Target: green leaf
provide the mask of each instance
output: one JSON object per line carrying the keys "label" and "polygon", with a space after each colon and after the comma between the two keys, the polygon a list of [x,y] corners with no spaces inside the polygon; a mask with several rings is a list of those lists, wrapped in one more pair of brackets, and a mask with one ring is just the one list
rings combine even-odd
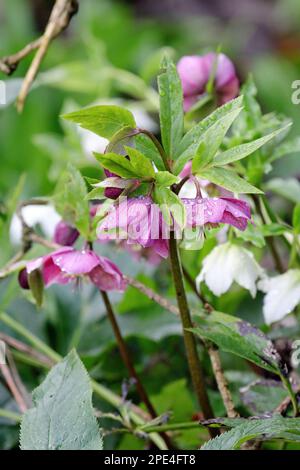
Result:
{"label": "green leaf", "polygon": [[233,125],[234,134],[240,136],[245,134],[245,132],[256,130],[261,125],[262,113],[258,102],[256,98],[257,94],[257,90],[252,76],[250,75],[247,80],[245,84],[241,87],[241,95],[243,95],[243,110],[238,118]]}
{"label": "green leaf", "polygon": [[281,179],[283,178],[275,178],[270,180],[265,184],[264,188],[273,192],[297,204],[300,203],[300,185],[299,181],[295,178]]}
{"label": "green leaf", "polygon": [[186,162],[187,162],[193,158],[199,145],[202,135],[212,126],[219,120],[225,118],[228,114],[241,108],[242,102],[243,97],[239,97],[233,100],[218,108],[212,113],[191,129],[186,133],[175,150],[175,157],[176,161],[174,165],[174,173],[178,175],[183,168]]}
{"label": "green leaf", "polygon": [[235,193],[247,193],[258,194],[263,192],[257,188],[253,186],[245,180],[240,177],[232,170],[227,169],[219,167],[204,169],[199,172],[199,176],[210,181],[211,182],[224,188]]}
{"label": "green leaf", "polygon": [[87,190],[85,182],[80,172],[73,166],[69,164],[66,171],[62,175],[58,182],[54,196],[54,202],[56,209],[65,221],[73,225],[87,238],[89,234],[89,207],[86,199],[87,195]]}
{"label": "green leaf", "polygon": [[155,202],[159,205],[166,223],[169,225],[172,225],[173,219],[178,225],[182,230],[186,224],[186,212],[185,207],[180,198],[168,188],[159,187],[155,189],[153,195]]}
{"label": "green leaf", "polygon": [[138,150],[145,155],[152,161],[153,161],[158,170],[163,170],[166,168],[165,167],[160,154],[157,148],[152,141],[147,135],[141,133],[134,137],[135,145],[136,149]]}
{"label": "green leaf", "polygon": [[142,178],[149,179],[154,179],[155,177],[155,172],[152,164],[150,160],[138,150],[130,147],[125,146],[125,149],[130,158],[130,163],[132,166],[137,175]]}
{"label": "green leaf", "polygon": [[160,123],[162,140],[165,152],[169,158],[173,158],[183,135],[183,125],[184,121],[183,116],[183,96],[181,82],[175,64],[169,59],[165,58],[162,64],[163,72],[158,77],[158,86],[160,98]]}
{"label": "green leaf", "polygon": [[295,139],[287,141],[277,146],[269,159],[269,162],[272,162],[292,153],[296,153],[300,152],[300,137],[296,137]]}
{"label": "green leaf", "polygon": [[288,125],[269,134],[265,136],[248,143],[237,146],[230,149],[217,155],[214,160],[213,165],[224,165],[243,159],[257,150],[265,144],[272,139],[278,134],[285,130],[287,127],[291,127],[289,123]]}
{"label": "green leaf", "polygon": [[65,359],[54,367],[40,386],[35,389],[32,396],[34,407],[26,412],[23,417],[21,426],[20,443],[22,450],[102,450],[103,446],[96,418],[95,419],[92,403],[92,392],[90,380],[84,367],[75,351],[71,351]]}
{"label": "green leaf", "polygon": [[293,212],[293,218],[292,220],[294,231],[296,234],[300,234],[300,204],[297,204],[294,209]]}
{"label": "green leaf", "polygon": [[179,179],[178,177],[174,175],[167,171],[159,171],[155,174],[156,180],[156,185],[159,186],[164,187],[168,187],[172,185],[177,183]]}
{"label": "green leaf", "polygon": [[112,105],[100,105],[73,112],[62,116],[64,119],[69,120],[79,125],[83,128],[91,131],[104,138],[111,139],[115,133],[119,131],[123,128],[128,126],[132,128],[137,127],[133,116],[131,112],[118,106]]}
{"label": "green leaf", "polygon": [[197,325],[191,331],[202,338],[208,339],[213,342],[223,351],[229,352],[252,362],[262,368],[279,375],[283,373],[284,366],[279,355],[270,340],[258,329],[249,323],[237,317],[215,311],[207,316],[195,316],[194,319]]}
{"label": "green leaf", "polygon": [[137,175],[132,166],[130,162],[125,156],[112,153],[98,154],[100,153],[94,153],[94,155],[99,162],[104,168],[121,177],[126,178],[133,178],[137,176]]}
{"label": "green leaf", "polygon": [[211,125],[202,135],[200,139],[199,145],[192,163],[192,169],[195,173],[201,169],[207,166],[211,163],[219,148],[229,128],[240,112],[242,108],[239,108],[227,114],[222,118],[218,120],[215,124]]}
{"label": "green leaf", "polygon": [[115,153],[119,154],[124,155],[126,154],[124,148],[125,145],[129,145],[131,138],[135,135],[137,131],[133,128],[129,126],[127,126],[122,128],[114,134],[110,140],[110,141],[105,150],[106,153]]}
{"label": "green leaf", "polygon": [[[201,450],[234,450],[240,448],[243,443],[256,438],[264,440],[277,439],[283,439],[287,441],[300,442],[300,418],[285,418],[280,415],[275,415],[274,417],[262,419],[242,419],[237,419],[237,423],[238,425],[229,431],[222,434],[204,444],[201,448]],[[235,421],[223,419],[219,422],[233,426]]]}
{"label": "green leaf", "polygon": [[267,379],[261,379],[255,381],[244,387],[240,389],[240,393],[241,397],[243,403],[251,413],[255,415],[263,414],[267,412],[273,412],[277,407],[287,396],[287,392],[285,388],[281,382],[275,380]]}

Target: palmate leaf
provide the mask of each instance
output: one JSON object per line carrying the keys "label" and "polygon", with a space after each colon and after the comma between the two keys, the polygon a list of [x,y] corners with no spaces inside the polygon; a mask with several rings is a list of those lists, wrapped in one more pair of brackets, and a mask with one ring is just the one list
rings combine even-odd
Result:
{"label": "palmate leaf", "polygon": [[195,327],[191,329],[192,332],[202,338],[208,339],[217,345],[223,351],[229,352],[252,362],[264,369],[279,375],[285,374],[285,366],[271,341],[258,329],[249,323],[237,317],[220,312],[214,311],[206,316],[195,316]]}
{"label": "palmate leaf", "polygon": [[24,414],[21,426],[20,445],[22,450],[103,450],[102,439],[94,413],[92,405],[92,390],[88,375],[75,351],[71,351],[65,359],[54,367],[40,386],[34,390],[33,395],[34,408],[30,409]]}
{"label": "palmate leaf", "polygon": [[243,159],[257,150],[272,139],[277,135],[287,129],[291,124],[289,123],[288,125],[260,138],[248,143],[243,144],[232,148],[224,152],[220,153],[214,158],[213,165],[216,166],[220,166],[224,165]]}
{"label": "palmate leaf", "polygon": [[183,95],[181,83],[176,67],[172,61],[166,57],[162,62],[162,72],[158,77],[158,86],[160,98],[160,121],[162,141],[164,149],[169,158],[173,158],[174,155],[183,135],[184,120],[183,107]]}
{"label": "palmate leaf", "polygon": [[241,447],[242,444],[250,440],[258,438],[263,440],[274,439],[283,439],[286,441],[300,442],[300,418],[284,418],[280,415],[274,415],[274,417],[262,419],[221,419],[213,420],[213,425],[219,424],[233,428],[202,445],[201,450],[235,450]]}
{"label": "palmate leaf", "polygon": [[175,160],[174,167],[174,173],[178,175],[187,162],[193,158],[199,145],[201,137],[206,131],[218,121],[224,118],[229,114],[241,108],[243,99],[243,97],[241,96],[237,98],[216,109],[216,110],[186,133],[177,146],[174,155]]}
{"label": "palmate leaf", "polygon": [[212,167],[214,168],[209,168],[199,171],[199,175],[204,179],[206,179],[213,183],[222,187],[234,193],[240,193],[259,194],[263,192],[249,183],[245,180],[240,177],[232,170],[219,167]]}
{"label": "palmate leaf", "polygon": [[62,116],[64,119],[69,120],[79,125],[83,128],[91,131],[104,138],[110,139],[120,130],[125,127],[135,128],[136,124],[133,116],[131,112],[121,107],[113,105],[99,105],[70,113]]}

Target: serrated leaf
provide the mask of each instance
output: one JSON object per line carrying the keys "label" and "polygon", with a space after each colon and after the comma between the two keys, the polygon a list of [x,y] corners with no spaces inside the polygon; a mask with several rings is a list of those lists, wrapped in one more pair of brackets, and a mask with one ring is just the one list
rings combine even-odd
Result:
{"label": "serrated leaf", "polygon": [[[241,419],[236,420],[238,425],[229,431],[222,434],[204,444],[201,448],[201,450],[234,450],[239,448],[245,442],[258,438],[263,440],[274,439],[283,439],[287,441],[300,442],[300,418],[285,418],[280,415],[275,415],[274,417],[262,419],[253,419],[249,420],[245,419],[241,423]],[[233,424],[234,420],[227,420],[223,420],[225,425]]]}
{"label": "serrated leaf", "polygon": [[137,130],[129,126],[127,126],[122,128],[112,136],[109,143],[106,148],[105,153],[114,153],[122,155],[126,155],[126,152],[124,148],[125,145],[129,145],[130,141],[136,134]]}
{"label": "serrated leaf", "polygon": [[138,176],[134,170],[129,160],[125,156],[112,153],[98,154],[100,153],[93,153],[99,163],[106,169],[119,176],[125,178],[134,178]]}
{"label": "serrated leaf", "polygon": [[199,175],[204,179],[206,179],[213,183],[222,187],[234,193],[242,193],[259,194],[263,192],[249,183],[245,180],[240,177],[232,170],[219,167],[215,167],[207,169],[200,170]]}
{"label": "serrated leaf", "polygon": [[229,128],[240,112],[242,108],[239,108],[227,114],[222,118],[208,128],[202,135],[200,139],[199,145],[192,163],[192,171],[196,172],[202,168],[203,168],[211,163],[221,144]]}
{"label": "serrated leaf", "polygon": [[141,133],[135,136],[134,139],[136,149],[138,150],[145,155],[152,161],[153,161],[155,165],[158,170],[164,170],[165,168],[160,154],[157,148],[152,141],[147,135]]}
{"label": "serrated leaf", "polygon": [[163,71],[158,77],[158,86],[160,98],[160,121],[162,141],[164,149],[169,158],[173,158],[174,155],[183,135],[183,126],[184,122],[183,113],[183,96],[181,82],[176,67],[172,61],[165,57],[162,64]]}
{"label": "serrated leaf", "polygon": [[88,238],[89,232],[89,210],[88,203],[86,199],[87,195],[87,190],[85,182],[80,172],[73,166],[69,164],[66,171],[62,175],[58,182],[53,199],[56,209],[65,221],[76,227],[86,238]]}
{"label": "serrated leaf", "polygon": [[174,175],[167,171],[158,171],[155,175],[156,182],[155,180],[155,182],[157,186],[168,187],[172,185],[177,183],[179,179],[178,177]]}
{"label": "serrated leaf", "polygon": [[284,367],[280,357],[270,340],[258,329],[249,323],[239,318],[221,312],[213,311],[209,316],[194,316],[196,327],[190,330],[198,336],[209,340],[215,343],[221,350],[229,352],[252,362],[260,367],[278,375],[282,374]]}
{"label": "serrated leaf", "polygon": [[142,178],[148,179],[155,178],[155,172],[152,164],[150,160],[144,155],[139,151],[137,149],[125,146],[125,149],[130,158],[130,163],[132,166],[137,175]]}
{"label": "serrated leaf", "polygon": [[287,392],[285,388],[281,382],[269,379],[261,379],[255,381],[244,387],[240,389],[241,399],[243,403],[251,413],[255,415],[264,414],[268,412],[273,412],[277,407],[287,396]]}
{"label": "serrated leaf", "polygon": [[175,150],[175,154],[174,173],[179,174],[182,169],[187,162],[193,158],[199,145],[200,140],[202,135],[212,126],[219,120],[224,118],[228,114],[240,108],[241,108],[243,98],[241,96],[237,98],[216,109],[216,110],[187,132],[181,140],[179,144]]}
{"label": "serrated leaf", "polygon": [[133,116],[131,112],[121,107],[113,105],[99,105],[70,113],[62,116],[65,119],[73,122],[79,125],[83,128],[91,131],[104,138],[110,139],[119,131],[123,128],[128,126],[132,128],[137,127]]}
{"label": "serrated leaf", "polygon": [[62,362],[53,367],[41,385],[35,389],[32,396],[35,408],[30,409],[24,414],[21,425],[20,444],[22,450],[103,450],[102,439],[94,413],[92,403],[92,392],[90,380],[84,367],[75,351],[71,351]]}
{"label": "serrated leaf", "polygon": [[234,147],[226,151],[221,153],[216,156],[213,162],[214,165],[219,166],[225,165],[242,159],[253,153],[265,144],[287,128],[290,127],[290,124],[269,134],[251,142]]}

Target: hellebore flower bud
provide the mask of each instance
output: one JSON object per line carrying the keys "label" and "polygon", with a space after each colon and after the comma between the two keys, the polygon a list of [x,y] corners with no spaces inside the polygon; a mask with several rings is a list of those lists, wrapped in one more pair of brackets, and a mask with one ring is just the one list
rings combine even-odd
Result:
{"label": "hellebore flower bud", "polygon": [[216,66],[215,74],[214,87],[218,102],[218,106],[224,104],[237,96],[239,92],[239,82],[234,65],[230,59],[224,54],[209,53],[202,56],[185,56],[180,59],[177,65],[177,68],[182,84],[184,99],[184,109],[186,113],[199,99],[206,91],[206,87],[213,72]]}
{"label": "hellebore flower bud", "polygon": [[26,268],[24,268],[19,272],[18,279],[19,285],[24,289],[29,290],[30,288],[28,280],[28,274]]}
{"label": "hellebore flower bud", "polygon": [[78,230],[62,220],[56,226],[54,236],[54,240],[57,244],[65,246],[72,246],[75,242],[79,236],[79,234]]}

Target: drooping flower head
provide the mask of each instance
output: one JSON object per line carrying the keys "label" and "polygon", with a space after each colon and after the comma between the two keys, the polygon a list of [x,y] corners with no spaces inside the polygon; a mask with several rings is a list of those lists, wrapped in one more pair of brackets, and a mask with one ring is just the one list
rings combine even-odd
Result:
{"label": "drooping flower head", "polygon": [[215,72],[215,78],[214,85],[219,105],[226,103],[237,96],[239,91],[239,82],[234,65],[230,59],[224,54],[209,53],[202,56],[185,56],[180,59],[177,65],[178,72],[182,83],[184,99],[184,110],[187,111],[194,105],[205,91],[210,78],[211,74]]}
{"label": "drooping flower head", "polygon": [[264,273],[263,270],[256,261],[252,253],[244,248],[232,243],[228,242],[214,248],[203,260],[203,267],[196,280],[199,289],[201,282],[205,282],[209,288],[215,295],[220,296],[229,290],[233,282],[235,282],[245,289],[249,290],[253,298],[256,294],[256,283],[259,278],[263,277]]}
{"label": "drooping flower head", "polygon": [[204,226],[207,224],[216,224],[223,223],[231,225],[242,231],[246,229],[249,220],[251,220],[251,213],[250,208],[247,202],[242,200],[231,198],[203,198],[197,197],[193,199],[181,198],[186,208],[187,216],[187,226],[193,228],[200,226]]}
{"label": "drooping flower head", "polygon": [[83,276],[87,278],[101,290],[106,291],[114,290],[123,291],[126,287],[126,283],[122,274],[118,267],[108,259],[98,255],[91,250],[76,250],[70,247],[65,247],[32,261],[28,262],[26,268],[19,275],[19,281],[22,288],[29,288],[28,279],[28,275],[32,272],[38,269],[41,271],[43,281],[46,287],[55,284],[67,284]]}
{"label": "drooping flower head", "polygon": [[165,223],[161,212],[158,206],[154,204],[150,196],[144,196],[130,199],[126,198],[116,206],[115,205],[98,228],[97,233],[99,241],[126,239],[128,244],[138,244],[145,248],[151,248],[162,257],[166,258],[168,255],[167,227]]}
{"label": "drooping flower head", "polygon": [[[97,232],[97,236],[99,241],[114,240],[125,240],[129,245],[133,244],[137,244],[145,248],[151,248],[164,259],[168,256],[168,240],[170,236],[170,231],[176,231],[178,234],[178,227],[174,219],[169,226],[165,221],[159,206],[153,202],[150,196],[144,196],[130,199],[125,199],[111,209],[108,214],[98,227]],[[229,224],[241,230],[245,230],[247,224],[251,217],[249,205],[244,201],[232,198],[203,198],[197,197],[193,199],[188,199],[182,198],[181,200],[186,210],[186,228],[190,228],[203,227],[207,225],[216,225],[220,223]]]}
{"label": "drooping flower head", "polygon": [[270,324],[282,320],[287,315],[291,313],[300,302],[300,269],[290,269],[285,273],[274,277],[262,279],[258,285],[259,289],[266,293],[264,299],[263,312],[266,324]]}

